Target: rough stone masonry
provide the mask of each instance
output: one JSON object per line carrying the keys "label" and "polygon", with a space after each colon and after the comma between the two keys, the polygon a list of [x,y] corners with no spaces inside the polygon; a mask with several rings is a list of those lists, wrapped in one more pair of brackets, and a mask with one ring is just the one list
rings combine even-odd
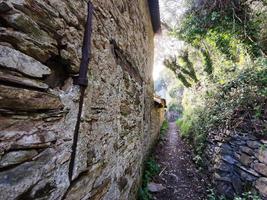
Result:
{"label": "rough stone masonry", "polygon": [[148,2],[144,0],[96,0],[92,1],[95,9],[93,17],[92,52],[88,75],[89,79],[89,86],[86,91],[76,153],[73,177],[68,178],[70,158],[72,150],[74,129],[76,124],[79,101],[79,87],[73,84],[73,77],[78,74],[81,57],[82,42],[87,13],[87,0],[0,0],[0,199],[4,200],[21,199],[66,199],[70,200],[89,199],[126,199],[134,199],[140,179],[143,158],[157,136],[156,128],[151,116],[155,115],[153,97],[152,67],[153,57],[153,29],[149,12]]}
{"label": "rough stone masonry", "polygon": [[229,199],[232,199],[236,196],[248,191],[251,191],[257,194],[260,194],[263,200],[267,200],[267,151],[266,147],[267,143],[267,139],[260,139],[254,136],[249,132],[246,133],[237,131],[234,132],[226,129],[223,129],[217,132],[210,132],[208,139],[208,144],[205,152],[206,162],[208,165],[209,171],[212,176],[213,183],[216,187],[219,193],[225,196]]}

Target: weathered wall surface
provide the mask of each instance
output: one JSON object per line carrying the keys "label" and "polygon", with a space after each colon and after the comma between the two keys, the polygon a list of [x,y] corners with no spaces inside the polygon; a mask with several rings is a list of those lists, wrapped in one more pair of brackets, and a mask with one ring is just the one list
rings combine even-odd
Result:
{"label": "weathered wall surface", "polygon": [[[165,114],[166,114],[165,110],[166,104],[165,100],[161,99],[157,99],[160,100],[160,104],[158,101],[154,101],[154,106],[151,113],[152,113],[151,116],[152,116],[151,119],[152,119],[151,126],[152,134],[151,132],[152,137],[158,138],[158,133],[160,133],[160,130],[164,120],[165,120]],[[155,100],[155,97],[154,98]]]}
{"label": "weathered wall surface", "polygon": [[74,130],[77,118],[79,99],[79,87],[73,84],[73,75],[78,74],[81,55],[81,49],[87,8],[85,0],[74,1],[70,0],[61,1],[57,0],[6,0],[0,2],[0,199],[133,199],[137,189],[140,177],[143,158],[150,145],[157,136],[151,133],[151,110],[153,106],[153,86],[152,77],[153,45],[153,32],[146,0],[129,1],[125,0],[92,0],[95,9],[93,23],[92,56],[89,68],[89,86],[86,91],[73,177],[70,181],[68,177]]}
{"label": "weathered wall surface", "polygon": [[247,191],[253,191],[262,195],[262,199],[267,199],[267,140],[259,139],[248,133],[235,133],[225,130],[218,134],[210,134],[209,138],[209,142],[206,150],[207,162],[214,182],[217,187],[219,193],[225,195],[230,199]]}
{"label": "weathered wall surface", "polygon": [[[91,60],[90,77],[90,88],[86,96],[85,110],[80,135],[76,163],[75,181],[68,191],[68,199],[77,199],[91,196],[91,199],[99,199],[106,196],[109,199],[130,199],[134,196],[130,193],[135,193],[137,185],[135,182],[140,176],[142,159],[145,152],[149,145],[150,139],[146,143],[143,139],[149,137],[150,133],[150,114],[153,103],[152,79],[153,41],[153,34],[146,1],[95,1],[94,6],[96,7],[94,28],[95,38],[93,42],[93,59]],[[88,177],[88,173],[93,175]]]}
{"label": "weathered wall surface", "polygon": [[157,105],[153,108],[152,113],[152,126],[151,128],[152,132],[152,136],[154,133],[154,137],[157,137],[158,135],[159,132],[160,134],[160,129],[162,125],[164,120],[165,120],[165,109],[162,107],[158,107],[158,105]]}

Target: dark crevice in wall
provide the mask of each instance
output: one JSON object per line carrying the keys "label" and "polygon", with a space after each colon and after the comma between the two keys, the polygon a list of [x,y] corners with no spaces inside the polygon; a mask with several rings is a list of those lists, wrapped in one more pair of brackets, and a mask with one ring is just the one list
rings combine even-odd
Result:
{"label": "dark crevice in wall", "polygon": [[53,191],[53,190],[57,188],[56,185],[56,183],[53,183],[53,184],[49,182],[48,183],[47,182],[43,188],[41,188],[35,192],[33,199],[45,199],[49,197],[49,196]]}
{"label": "dark crevice in wall", "polygon": [[0,16],[0,27],[4,27],[7,28],[8,26],[7,22]]}
{"label": "dark crevice in wall", "polygon": [[0,11],[1,15],[3,13],[10,12],[8,11],[12,10],[12,7],[11,6],[8,2],[2,1],[0,3]]}
{"label": "dark crevice in wall", "polygon": [[70,76],[68,72],[69,64],[68,62],[64,60],[59,56],[54,56],[46,62],[46,64],[51,70],[51,74],[45,78],[45,82],[51,89],[58,87],[61,89],[64,84],[65,80]]}
{"label": "dark crevice in wall", "polygon": [[35,199],[31,197],[31,192],[35,185],[37,185],[37,183],[34,185],[33,185],[28,189],[17,197],[16,200],[33,200]]}
{"label": "dark crevice in wall", "polygon": [[48,199],[51,194],[57,187],[55,182],[54,181],[50,182],[48,182],[42,187],[37,190],[38,191],[33,192],[33,189],[43,180],[39,180],[38,182],[34,184],[29,188],[26,190],[15,199],[16,200],[29,200],[44,199]]}
{"label": "dark crevice in wall", "polygon": [[121,66],[124,71],[128,72],[129,75],[141,85],[143,85],[143,80],[139,72],[127,58],[127,57],[123,51],[123,50],[119,48],[115,40],[110,40],[110,42],[112,53],[113,53],[116,60],[117,64]]}
{"label": "dark crevice in wall", "polygon": [[43,199],[47,199],[51,193],[52,193],[55,188],[56,190],[56,184],[53,182],[49,182],[44,185],[45,186],[39,189],[34,193],[32,191],[35,186],[38,185],[38,184],[40,181],[34,185],[17,197],[16,200],[28,200]]}
{"label": "dark crevice in wall", "polygon": [[13,14],[11,13],[12,11],[8,12],[7,12],[1,15],[0,16],[1,25],[2,23],[3,27],[7,28],[12,29],[15,31],[23,33],[25,33],[25,32],[15,25],[14,25],[6,20],[4,17],[6,15],[8,16]]}

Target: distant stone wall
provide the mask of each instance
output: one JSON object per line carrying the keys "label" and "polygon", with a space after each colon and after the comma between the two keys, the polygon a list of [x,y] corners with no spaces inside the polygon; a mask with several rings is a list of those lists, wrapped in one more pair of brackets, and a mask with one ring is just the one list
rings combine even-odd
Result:
{"label": "distant stone wall", "polygon": [[93,23],[92,58],[89,67],[89,86],[86,91],[77,149],[74,174],[71,181],[68,176],[74,130],[77,118],[79,99],[79,87],[73,84],[73,76],[78,73],[81,56],[82,42],[87,11],[86,0],[23,0],[19,1],[11,0],[0,1],[0,199],[56,199],[89,199],[93,200],[106,199],[134,199],[140,180],[143,158],[158,134],[152,134],[153,85],[152,74],[153,50],[153,31],[146,0],[129,1],[125,0],[92,0],[95,9]]}
{"label": "distant stone wall", "polygon": [[160,130],[164,120],[165,120],[165,113],[166,115],[165,109],[165,105],[161,104],[159,104],[156,102],[154,102],[154,108],[152,110],[152,115],[151,120],[152,118],[152,124],[151,128],[152,132],[152,136],[156,138],[157,137],[159,136]]}
{"label": "distant stone wall", "polygon": [[233,132],[224,130],[219,133],[221,134],[210,134],[208,139],[209,141],[206,151],[206,162],[212,175],[212,179],[219,193],[225,195],[230,199],[247,191],[252,191],[262,195],[262,199],[267,199],[267,140],[258,139],[250,134],[242,133],[233,133]]}

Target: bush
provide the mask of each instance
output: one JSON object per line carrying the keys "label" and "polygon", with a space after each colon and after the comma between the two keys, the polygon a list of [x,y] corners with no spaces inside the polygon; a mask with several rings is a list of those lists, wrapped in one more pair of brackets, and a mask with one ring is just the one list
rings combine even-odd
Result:
{"label": "bush", "polygon": [[169,127],[168,121],[166,120],[164,120],[162,125],[160,129],[160,136],[164,136],[162,135],[166,134],[167,131]]}
{"label": "bush", "polygon": [[190,134],[190,128],[192,127],[192,123],[191,125],[192,121],[191,120],[187,120],[179,119],[176,121],[177,126],[179,126],[181,131],[181,136],[184,138],[189,138]]}
{"label": "bush", "polygon": [[[192,7],[185,15],[179,27],[172,32],[173,35],[181,39],[189,44],[191,48],[186,47],[189,52],[186,57],[186,67],[194,68],[193,73],[193,77],[197,77],[198,83],[193,84],[192,75],[188,77],[182,70],[182,66],[177,67],[175,63],[169,67],[175,72],[180,72],[176,75],[186,87],[183,99],[183,110],[182,119],[176,121],[180,127],[182,137],[188,138],[194,145],[197,154],[201,156],[205,146],[205,141],[208,134],[223,129],[237,130],[251,132],[258,137],[267,135],[267,125],[264,123],[267,119],[265,108],[267,101],[267,59],[262,57],[260,53],[262,50],[258,44],[259,37],[258,32],[263,22],[260,17],[253,15],[248,5],[243,1],[225,0],[227,1],[209,1],[205,0],[200,4],[193,0]],[[194,58],[190,54],[194,54],[201,55]],[[199,57],[203,58],[199,64]],[[179,54],[176,58],[182,57]]]}
{"label": "bush", "polygon": [[257,38],[259,38],[259,29],[264,22],[264,18],[253,15],[248,4],[244,1],[227,0],[223,1],[216,1],[210,2],[210,0],[204,0],[201,4],[193,0],[191,9],[185,15],[181,24],[172,34],[187,42],[195,47],[208,49],[203,45],[203,41],[210,46],[214,47],[231,59],[235,59],[239,52],[239,46],[242,45],[246,49],[254,56],[259,56],[261,50],[258,44]]}
{"label": "bush", "polygon": [[148,183],[152,181],[153,177],[157,175],[160,171],[160,169],[159,165],[158,165],[153,157],[149,157],[145,163],[144,172],[142,182],[142,186],[139,188],[138,197],[139,200],[149,200],[151,199],[151,195],[148,190],[147,185]]}
{"label": "bush", "polygon": [[[153,156],[150,156],[145,162],[144,167],[144,171],[142,179],[142,184],[138,192],[138,200],[150,200],[152,197],[148,190],[147,185],[147,184],[153,180],[153,176],[154,178],[160,172],[160,168]],[[168,125],[168,121],[166,120],[164,120],[160,130],[160,137],[162,138],[164,134],[165,134],[169,127]]]}
{"label": "bush", "polygon": [[180,127],[182,137],[188,138],[194,145],[197,154],[201,155],[205,146],[206,137],[208,133],[224,129],[244,131],[253,133],[255,136],[260,137],[267,135],[267,127],[265,122],[267,119],[265,108],[267,100],[267,60],[263,59],[259,59],[253,63],[252,67],[245,67],[238,75],[227,82],[222,84],[210,82],[207,82],[200,87],[187,89],[183,101],[184,110],[183,113],[183,117],[176,122]]}
{"label": "bush", "polygon": [[[258,194],[250,192],[246,192],[244,193],[239,197],[235,197],[234,200],[260,200],[262,199]],[[208,200],[228,200],[223,196],[217,196],[213,189],[209,189],[211,190],[208,190]]]}

